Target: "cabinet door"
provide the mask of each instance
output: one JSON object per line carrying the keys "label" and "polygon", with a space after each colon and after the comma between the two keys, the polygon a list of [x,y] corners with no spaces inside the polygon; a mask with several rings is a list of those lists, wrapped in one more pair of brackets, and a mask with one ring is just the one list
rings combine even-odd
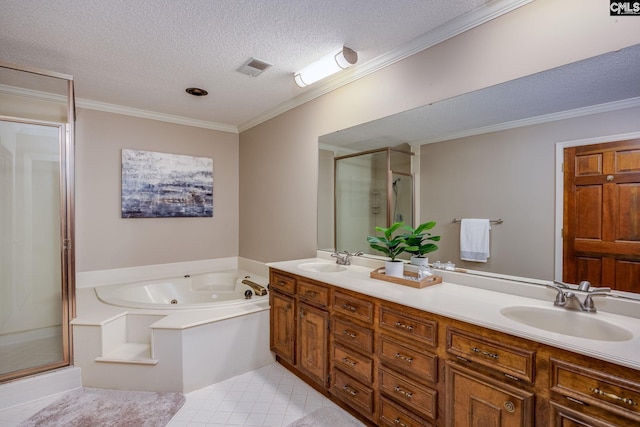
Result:
{"label": "cabinet door", "polygon": [[328,374],[328,345],[329,317],[328,313],[303,303],[299,303],[299,308],[298,331],[298,368],[321,385],[326,386]]}
{"label": "cabinet door", "polygon": [[295,300],[288,296],[272,291],[270,294],[271,301],[270,326],[270,346],[272,351],[278,356],[291,364],[295,364]]}
{"label": "cabinet door", "polygon": [[447,427],[511,427],[532,426],[534,415],[533,394],[516,388],[457,365],[451,362],[447,362],[447,376],[446,380],[447,394]]}

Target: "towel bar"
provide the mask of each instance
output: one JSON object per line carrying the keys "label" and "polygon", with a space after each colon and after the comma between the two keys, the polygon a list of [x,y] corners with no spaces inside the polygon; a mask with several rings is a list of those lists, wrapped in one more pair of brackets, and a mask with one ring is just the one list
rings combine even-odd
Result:
{"label": "towel bar", "polygon": [[[503,223],[503,220],[501,219],[491,219],[490,222],[492,223],[499,224]],[[455,223],[459,223],[463,220],[454,218],[452,222]]]}

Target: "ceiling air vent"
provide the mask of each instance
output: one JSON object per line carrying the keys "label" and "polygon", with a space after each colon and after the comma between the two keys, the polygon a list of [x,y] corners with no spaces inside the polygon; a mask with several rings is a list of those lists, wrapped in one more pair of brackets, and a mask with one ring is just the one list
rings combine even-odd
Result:
{"label": "ceiling air vent", "polygon": [[247,62],[237,69],[237,71],[250,76],[255,77],[262,73],[268,68],[273,65],[255,58],[250,58]]}

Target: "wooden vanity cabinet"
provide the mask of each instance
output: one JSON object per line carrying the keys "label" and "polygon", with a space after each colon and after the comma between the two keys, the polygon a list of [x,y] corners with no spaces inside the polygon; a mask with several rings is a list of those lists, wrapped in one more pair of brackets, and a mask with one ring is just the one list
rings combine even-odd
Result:
{"label": "wooden vanity cabinet", "polygon": [[295,365],[296,348],[295,344],[296,338],[296,309],[297,303],[295,297],[297,282],[296,277],[272,270],[271,269],[270,274],[269,288],[270,290],[269,294],[271,310],[270,319],[270,349],[281,359],[292,365]]}
{"label": "wooden vanity cabinet", "polygon": [[448,361],[446,365],[446,395],[447,427],[473,427],[477,426],[490,427],[528,427],[534,425],[534,394],[484,375],[457,363]]}
{"label": "wooden vanity cabinet", "polygon": [[552,425],[634,426],[640,426],[640,374],[636,371],[609,363],[585,357],[577,357],[573,354],[563,354],[556,352],[551,355],[549,362],[550,370],[551,414],[551,421]]}
{"label": "wooden vanity cabinet", "polygon": [[332,309],[332,322],[331,373],[332,382],[330,393],[342,402],[369,420],[376,421],[376,409],[377,393],[376,362],[374,356],[375,337],[374,312],[376,303],[374,299],[364,295],[337,289],[333,292]]}
{"label": "wooden vanity cabinet", "polygon": [[307,379],[312,381],[321,390],[328,386],[328,375],[329,315],[328,310],[330,289],[327,285],[272,269],[270,269],[270,302],[271,306],[270,325],[270,347],[280,361],[286,362],[289,367],[302,374]]}
{"label": "wooden vanity cabinet", "polygon": [[501,427],[623,427],[640,426],[640,371],[486,328],[394,303],[277,270],[270,269],[271,349],[285,366],[370,426]]}

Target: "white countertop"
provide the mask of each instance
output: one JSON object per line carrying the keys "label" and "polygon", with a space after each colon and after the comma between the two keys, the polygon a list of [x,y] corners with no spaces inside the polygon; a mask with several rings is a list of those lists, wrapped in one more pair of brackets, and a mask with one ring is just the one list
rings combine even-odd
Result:
{"label": "white countertop", "polygon": [[[584,316],[593,316],[628,330],[634,337],[626,341],[604,341],[581,338],[552,332],[528,326],[509,319],[501,314],[500,309],[512,306],[526,306],[565,310],[552,306],[556,292],[539,285],[513,282],[506,280],[482,278],[468,275],[457,279],[455,274],[438,270],[436,274],[442,275],[444,279],[443,283],[419,289],[370,278],[371,266],[349,265],[346,271],[326,273],[312,272],[298,268],[299,264],[320,262],[331,263],[333,261],[317,258],[313,258],[270,263],[266,265],[280,270],[330,284],[335,286],[473,324],[593,357],[635,369],[640,370],[640,319],[599,309],[598,313],[584,313]],[[640,312],[640,302],[632,301],[626,311]],[[597,309],[604,305],[603,300],[615,298],[602,298],[594,299]],[[460,284],[452,283],[453,280],[464,283]],[[616,305],[609,303],[606,308]]]}

